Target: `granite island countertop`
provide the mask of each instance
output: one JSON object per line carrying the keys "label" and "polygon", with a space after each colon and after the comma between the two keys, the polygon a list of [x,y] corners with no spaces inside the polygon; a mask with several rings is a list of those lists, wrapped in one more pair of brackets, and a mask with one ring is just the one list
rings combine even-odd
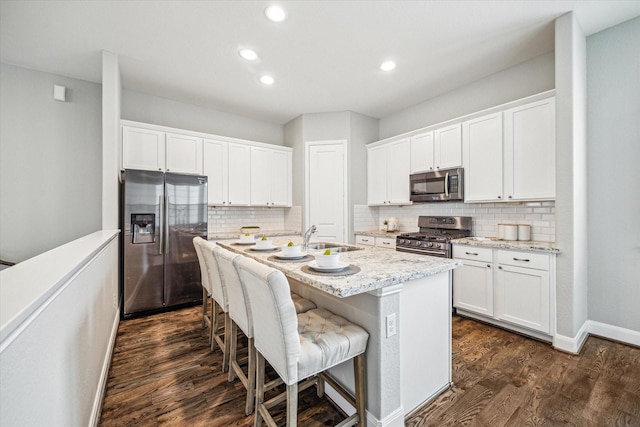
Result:
{"label": "granite island countertop", "polygon": [[[264,252],[251,250],[252,247],[235,244],[229,241],[218,241],[218,245],[224,248],[250,257],[262,263],[282,271],[289,277],[338,297],[346,297],[380,289],[424,277],[450,271],[463,265],[460,261],[450,259],[427,256],[394,251],[384,248],[368,247],[341,253],[340,260],[359,267],[361,271],[355,274],[347,276],[322,276],[303,272],[301,268],[311,261],[298,262],[286,261],[281,262],[267,259],[279,252]],[[289,239],[275,238],[273,244],[278,246],[288,243]],[[296,236],[293,243],[300,243],[303,239]],[[318,251],[309,250],[310,255]]]}
{"label": "granite island countertop", "polygon": [[452,240],[451,243],[455,245],[464,245],[480,247],[484,247],[498,249],[506,249],[533,252],[541,252],[553,254],[557,254],[561,251],[556,247],[554,242],[524,241],[518,241],[496,240],[485,238],[470,237]]}
{"label": "granite island countertop", "polygon": [[[301,231],[289,230],[262,230],[255,235],[259,236],[263,236],[264,235],[269,237],[284,236],[297,236],[301,235]],[[208,236],[208,240],[223,240],[238,239],[241,231],[233,232],[223,232],[209,231]]]}

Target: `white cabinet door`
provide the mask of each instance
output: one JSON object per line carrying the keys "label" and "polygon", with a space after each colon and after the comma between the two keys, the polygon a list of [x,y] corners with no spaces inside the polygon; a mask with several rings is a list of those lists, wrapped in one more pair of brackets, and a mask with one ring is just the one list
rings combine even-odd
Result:
{"label": "white cabinet door", "polygon": [[434,135],[433,131],[428,132],[412,136],[410,145],[411,151],[411,173],[426,172],[434,170]]}
{"label": "white cabinet door", "polygon": [[462,309],[472,312],[488,316],[493,316],[494,312],[494,304],[493,273],[492,264],[484,261],[460,260],[463,262],[463,266],[453,271],[453,306]]}
{"label": "white cabinet door", "polygon": [[292,167],[291,162],[291,153],[283,150],[276,150],[260,147],[251,147],[251,205],[258,206],[291,206],[291,171]]}
{"label": "white cabinet door", "polygon": [[190,174],[202,174],[203,163],[202,159],[203,153],[202,138],[185,135],[166,133],[166,172]]}
{"label": "white cabinet door", "polygon": [[410,148],[410,141],[408,137],[397,141],[392,142],[387,145],[387,153],[386,155],[388,164],[387,171],[387,201],[391,204],[397,204],[410,203],[410,185],[409,181],[411,153]]}
{"label": "white cabinet door", "polygon": [[385,145],[383,145],[367,149],[367,169],[368,205],[382,205],[387,203],[387,160],[386,155],[387,151]]}
{"label": "white cabinet door", "polygon": [[273,167],[271,163],[271,150],[259,147],[251,147],[251,168],[250,172],[251,180],[251,205],[260,206],[269,206],[271,195],[271,174]]}
{"label": "white cabinet door", "polygon": [[511,109],[505,111],[505,194],[507,200],[542,200],[555,198],[555,98],[550,98]]}
{"label": "white cabinet door", "polygon": [[272,152],[271,189],[271,206],[292,206],[292,152],[288,151],[275,150]]}
{"label": "white cabinet door", "polygon": [[250,182],[251,170],[251,159],[250,146],[241,144],[229,143],[228,146],[228,205],[235,206],[246,206],[250,204],[251,181]]}
{"label": "white cabinet door", "polygon": [[435,130],[435,149],[434,153],[435,161],[435,169],[444,169],[462,166],[462,147],[461,124],[457,122],[457,124],[438,129]]}
{"label": "white cabinet door", "polygon": [[165,166],[165,132],[127,126],[122,126],[122,144],[123,150],[122,165],[122,169],[157,170],[163,171]]}
{"label": "white cabinet door", "polygon": [[503,147],[502,112],[493,114],[463,122],[464,180],[464,197],[466,202],[494,201],[503,199]]}
{"label": "white cabinet door", "polygon": [[228,168],[227,170],[228,163],[227,142],[223,141],[209,140],[204,140],[203,145],[203,174],[208,177],[208,205],[226,205],[228,201]]}
{"label": "white cabinet door", "polygon": [[550,300],[550,282],[549,271],[525,268],[503,264],[499,264],[496,276],[496,288],[495,299],[496,318],[504,321],[549,334],[550,330],[550,318],[549,314]]}

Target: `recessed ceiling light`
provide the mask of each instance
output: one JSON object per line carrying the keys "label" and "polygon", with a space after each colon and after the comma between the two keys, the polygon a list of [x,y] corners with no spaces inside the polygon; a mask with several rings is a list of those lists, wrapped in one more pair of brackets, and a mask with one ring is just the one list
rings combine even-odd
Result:
{"label": "recessed ceiling light", "polygon": [[380,69],[383,71],[390,71],[396,68],[396,63],[392,61],[385,61],[380,65]]}
{"label": "recessed ceiling light", "polygon": [[266,75],[264,75],[260,77],[260,82],[266,85],[272,85],[275,81],[272,76]]}
{"label": "recessed ceiling light", "polygon": [[265,16],[266,14],[267,18],[274,22],[281,22],[285,20],[287,16],[285,11],[284,10],[284,9],[279,6],[273,5],[274,6],[269,6],[265,11]]}
{"label": "recessed ceiling light", "polygon": [[258,56],[256,52],[250,49],[246,48],[242,48],[238,52],[240,56],[246,60],[251,61],[255,61],[258,57]]}

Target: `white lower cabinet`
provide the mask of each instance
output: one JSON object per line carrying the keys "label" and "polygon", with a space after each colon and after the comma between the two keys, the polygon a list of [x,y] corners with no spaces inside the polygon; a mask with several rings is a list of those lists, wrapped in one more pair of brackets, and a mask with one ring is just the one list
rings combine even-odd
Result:
{"label": "white lower cabinet", "polygon": [[552,289],[555,255],[549,254],[455,245],[453,250],[454,258],[462,261],[464,265],[453,272],[453,304],[462,314],[471,313],[477,315],[482,319],[522,332],[533,331],[541,333],[547,336],[551,335],[552,315],[551,311]]}
{"label": "white lower cabinet", "polygon": [[395,251],[396,245],[396,241],[395,237],[377,237],[365,235],[355,235],[355,242],[357,245],[374,246],[383,248],[394,249]]}

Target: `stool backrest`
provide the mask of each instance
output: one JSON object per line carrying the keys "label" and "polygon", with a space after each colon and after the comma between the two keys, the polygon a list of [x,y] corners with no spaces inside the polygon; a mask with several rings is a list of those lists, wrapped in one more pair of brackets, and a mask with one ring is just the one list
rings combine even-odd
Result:
{"label": "stool backrest", "polygon": [[300,354],[300,339],[298,333],[298,322],[295,308],[291,298],[289,284],[283,273],[244,256],[237,264],[241,280],[245,287],[251,309],[254,331],[254,343],[256,348],[278,373],[285,383],[290,384],[297,379],[297,365]]}
{"label": "stool backrest", "polygon": [[228,301],[226,292],[217,261],[212,251],[217,247],[216,244],[208,241],[203,241],[201,244],[203,257],[207,266],[210,280],[212,298],[222,307],[225,313],[228,312]]}
{"label": "stool backrest", "polygon": [[217,261],[228,299],[229,311],[229,315],[248,338],[253,338],[253,324],[250,317],[250,307],[248,307],[248,302],[245,297],[245,291],[236,268],[236,264],[244,257],[240,254],[236,254],[219,246],[212,250]]}
{"label": "stool backrest", "polygon": [[211,287],[209,275],[208,271],[202,252],[202,242],[204,242],[204,239],[198,236],[193,238],[193,242],[197,256],[200,268],[201,274],[201,281],[202,285],[206,290],[211,295]]}

